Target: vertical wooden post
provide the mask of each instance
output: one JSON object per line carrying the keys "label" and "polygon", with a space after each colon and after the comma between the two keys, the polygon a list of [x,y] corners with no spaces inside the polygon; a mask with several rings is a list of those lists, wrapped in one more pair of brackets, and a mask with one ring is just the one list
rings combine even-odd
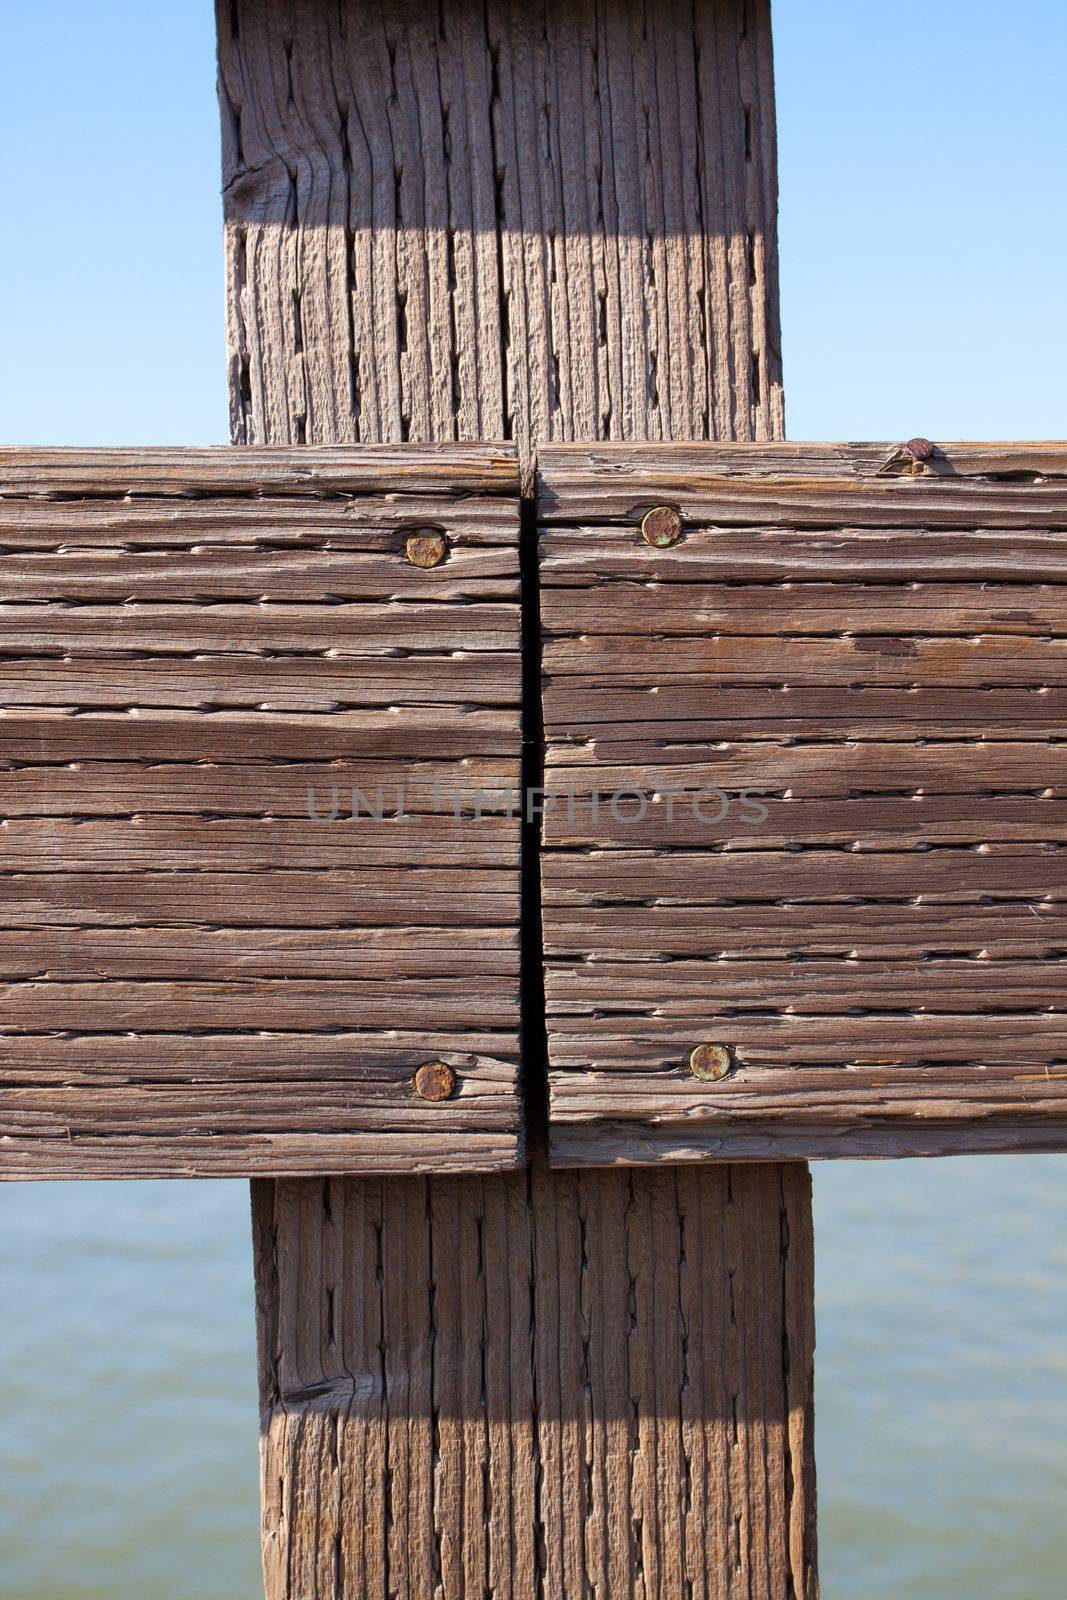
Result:
{"label": "vertical wooden post", "polygon": [[[536,446],[549,439],[778,438],[782,431],[776,271],[773,103],[769,0],[442,0],[219,0],[232,432],[235,443],[514,438],[528,472]],[[531,1169],[505,1178],[261,1181],[253,1186],[263,1432],[263,1545],[267,1597],[516,1597],[808,1597],[816,1594],[812,1436],[813,1277],[809,1180],[803,1165],[551,1173],[536,1149]]]}

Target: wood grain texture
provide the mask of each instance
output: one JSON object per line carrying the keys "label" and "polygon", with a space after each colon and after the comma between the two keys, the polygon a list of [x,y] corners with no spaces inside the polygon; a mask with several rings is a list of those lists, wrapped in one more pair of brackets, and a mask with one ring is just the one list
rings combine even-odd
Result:
{"label": "wood grain texture", "polygon": [[[518,1162],[519,641],[517,463],[505,450],[414,447],[333,452],[0,452],[0,629],[6,703],[0,713],[0,932],[7,954],[0,989],[0,1176],[31,1177],[492,1170]],[[412,1088],[416,1069],[433,1058],[452,1066],[458,1086],[446,1103],[421,1101]],[[417,569],[405,556],[406,533],[429,527],[445,534],[447,557],[437,569]]]}
{"label": "wood grain texture", "polygon": [[643,508],[665,501],[677,507],[686,523],[779,529],[908,529],[912,537],[923,530],[960,530],[973,540],[977,530],[1011,529],[1047,535],[1067,529],[1067,453],[1062,443],[951,443],[920,464],[901,447],[887,444],[723,442],[714,452],[679,442],[669,454],[653,444],[636,444],[629,452],[625,489],[619,482],[619,453],[609,445],[547,445],[538,452],[538,510],[544,524],[632,524]]}
{"label": "wood grain texture", "polygon": [[538,1156],[526,1177],[257,1184],[254,1201],[265,1460],[263,1516],[266,1592],[273,1594],[576,1596],[586,1595],[741,1596],[814,1592],[814,1554],[807,1488],[811,1473],[812,1248],[809,1179],[802,1164],[571,1173],[550,1172]]}
{"label": "wood grain texture", "polygon": [[[314,449],[105,448],[88,451],[65,447],[0,449],[0,502],[7,501],[4,524],[60,528],[59,545],[68,542],[70,530],[105,515],[112,519],[107,542],[112,543],[116,526],[168,524],[183,545],[193,542],[203,516],[212,516],[223,529],[253,518],[237,535],[237,542],[260,542],[263,524],[295,519],[291,498],[299,496],[301,533],[315,535],[324,517],[328,524],[352,526],[365,520],[372,531],[386,518],[392,526],[436,520],[436,514],[476,509],[475,521],[493,520],[504,530],[500,542],[508,544],[510,500],[515,484],[514,452],[506,446],[479,442],[447,449],[426,441],[393,449],[389,441],[367,440],[377,448],[361,451],[317,445]],[[214,508],[194,503],[206,497],[216,500]],[[5,532],[3,543],[23,542]],[[243,503],[249,496],[259,502],[250,509]],[[87,504],[68,507],[71,497]]]}
{"label": "wood grain texture", "polygon": [[485,7],[464,1],[439,12],[407,0],[372,0],[333,9],[316,0],[240,0],[219,22],[233,436],[240,443],[514,438],[527,475],[536,449],[549,439],[772,439],[782,433],[775,224],[776,190],[769,24],[765,8],[737,3],[571,5],[552,0],[536,12],[514,0]]}
{"label": "wood grain texture", "polygon": [[[549,439],[775,438],[782,430],[775,232],[776,184],[769,9],[764,0],[455,3],[435,9],[407,0],[219,0],[218,16],[224,155],[232,439],[241,444],[512,438],[529,492],[535,451]],[[582,1598],[811,1600],[815,1592],[810,1196],[803,1166],[574,1175],[550,1172],[538,1155],[529,1174],[457,1181],[257,1183],[254,1201],[263,1429],[263,1557],[269,1600],[358,1595],[361,1600],[578,1600]],[[339,693],[332,665],[310,673],[299,663],[286,693],[300,713]],[[535,1112],[542,1090],[542,1028],[535,976],[524,1030],[527,1082]],[[153,706],[185,704],[184,663],[175,658],[150,689]],[[381,687],[354,649],[348,658],[368,709]],[[405,661],[393,662],[405,706],[425,703]],[[455,663],[492,707],[476,655]],[[337,760],[386,762],[400,749],[335,753]],[[224,704],[247,705],[246,679],[229,675]],[[538,755],[534,714],[526,773],[536,779]],[[114,686],[96,674],[101,706]],[[525,930],[536,963],[536,918]]]}
{"label": "wood grain texture", "polygon": [[[549,448],[539,457],[546,739],[543,883],[553,1156],[562,1162],[602,1163],[732,1157],[925,1154],[1067,1147],[1067,951],[1060,909],[1067,895],[1067,751],[1059,692],[1067,630],[1067,553],[1056,495],[1067,478],[1067,447],[945,446],[919,474],[890,446]],[[639,535],[643,500],[653,494],[684,513],[680,542],[655,551]],[[689,1068],[690,1053],[703,1042],[727,1048],[727,1075],[704,1083]]]}

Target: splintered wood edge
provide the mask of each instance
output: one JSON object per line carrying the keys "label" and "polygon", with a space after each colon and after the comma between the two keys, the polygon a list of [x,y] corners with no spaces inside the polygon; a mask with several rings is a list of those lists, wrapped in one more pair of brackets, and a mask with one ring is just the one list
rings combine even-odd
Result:
{"label": "splintered wood edge", "polygon": [[464,1176],[506,1173],[522,1168],[526,1161],[521,1128],[518,1133],[475,1131],[409,1134],[369,1130],[350,1133],[298,1134],[263,1132],[229,1140],[171,1136],[83,1137],[72,1143],[58,1138],[10,1139],[0,1166],[0,1181],[127,1181],[133,1179],[258,1178]]}
{"label": "splintered wood edge", "polygon": [[1031,521],[1043,517],[1051,526],[1067,523],[1062,504],[1067,486],[1067,441],[1042,443],[945,443],[926,461],[917,461],[904,446],[887,443],[856,444],[690,443],[555,445],[541,450],[537,465],[538,522],[541,526],[586,521],[603,524],[639,523],[643,514],[661,502],[677,506],[685,520],[745,524],[799,514],[807,522],[838,524],[841,518],[865,521],[864,508],[880,517],[897,502],[909,505],[914,498],[949,517],[954,526],[989,518],[989,496],[1036,495],[1034,506],[1024,508]]}
{"label": "splintered wood edge", "polygon": [[887,1160],[965,1155],[1063,1154],[1067,1149],[1067,1118],[1056,1122],[1001,1121],[988,1128],[977,1122],[926,1121],[883,1126],[868,1117],[847,1128],[805,1123],[771,1129],[742,1119],[697,1128],[686,1123],[632,1124],[608,1118],[597,1124],[561,1121],[553,1111],[549,1137],[549,1162],[556,1169],[577,1168],[635,1167],[696,1162],[762,1163],[841,1159]]}
{"label": "splintered wood edge", "polygon": [[431,493],[519,496],[518,458],[512,446],[503,443],[322,446],[257,446],[154,449],[0,448],[0,498],[154,496],[210,495],[216,497],[294,495],[322,496],[391,492],[424,496]]}
{"label": "splintered wood edge", "polygon": [[[909,475],[916,462],[903,443],[890,441],[734,442],[691,441],[564,443],[543,446],[537,453],[538,494],[553,494],[557,481],[581,476],[610,478],[618,491],[626,477],[662,470],[683,479],[689,474],[774,478],[778,476],[831,478]],[[1067,477],[1067,440],[1040,441],[937,441],[934,455],[920,464],[923,476],[995,477],[1016,474]]]}
{"label": "splintered wood edge", "polygon": [[[156,495],[335,495],[377,492],[518,494],[520,486],[517,453],[508,443],[325,446],[256,446],[154,449],[0,448],[0,497]],[[546,445],[536,455],[536,485],[541,519],[567,515],[552,504],[559,490],[579,480],[609,484],[613,492],[646,476],[673,478],[695,490],[714,478],[764,479],[781,493],[780,478],[860,479],[909,477],[915,461],[896,443],[620,443]],[[1067,441],[1041,442],[945,442],[921,468],[920,480],[1023,475],[1067,477]]]}

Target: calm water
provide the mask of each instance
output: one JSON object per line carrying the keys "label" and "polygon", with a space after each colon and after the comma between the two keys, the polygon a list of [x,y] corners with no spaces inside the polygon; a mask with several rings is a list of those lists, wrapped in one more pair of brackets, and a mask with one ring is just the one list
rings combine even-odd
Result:
{"label": "calm water", "polygon": [[[824,1600],[1046,1600],[1064,1592],[1067,1575],[1067,1160],[1005,1158],[935,1163],[845,1164],[816,1168],[819,1329],[817,1427]],[[12,1600],[258,1600],[256,1416],[247,1193],[245,1184],[8,1185],[0,1195],[0,1597]]]}

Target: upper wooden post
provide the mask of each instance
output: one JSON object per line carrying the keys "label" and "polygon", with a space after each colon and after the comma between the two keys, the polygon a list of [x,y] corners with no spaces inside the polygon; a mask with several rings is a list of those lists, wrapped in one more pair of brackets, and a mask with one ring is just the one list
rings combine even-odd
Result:
{"label": "upper wooden post", "polygon": [[[529,484],[534,450],[547,440],[778,438],[782,430],[775,243],[775,164],[768,0],[553,0],[539,7],[492,0],[219,0],[232,430],[236,444],[513,438]],[[804,1165],[551,1173],[538,1156],[530,1172],[493,1178],[259,1181],[254,1203],[263,1431],[263,1559],[268,1597],[530,1597],[809,1597],[816,1593],[811,1409],[813,1291],[809,1183]],[[526,1015],[528,1065],[534,1073],[543,1017]]]}
{"label": "upper wooden post", "polygon": [[516,0],[457,0],[434,8],[415,0],[235,0],[219,7],[233,439],[240,444],[514,438],[526,463],[538,442],[601,439],[774,439],[783,434],[775,227],[776,178],[769,10],[766,0],[551,1],[537,8]]}

